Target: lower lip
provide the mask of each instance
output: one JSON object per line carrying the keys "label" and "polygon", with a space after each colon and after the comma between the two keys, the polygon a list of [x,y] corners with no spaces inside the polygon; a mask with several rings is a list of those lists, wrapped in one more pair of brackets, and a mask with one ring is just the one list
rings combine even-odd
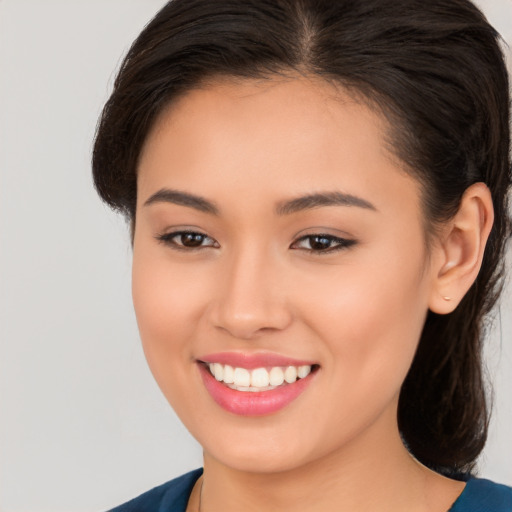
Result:
{"label": "lower lip", "polygon": [[224,384],[216,380],[204,364],[198,363],[199,369],[204,384],[207,390],[217,404],[227,411],[242,416],[260,416],[274,413],[282,409],[290,403],[301,394],[302,394],[311,382],[315,373],[311,373],[306,377],[298,380],[294,383],[284,385],[272,390],[257,392],[244,392],[229,388]]}

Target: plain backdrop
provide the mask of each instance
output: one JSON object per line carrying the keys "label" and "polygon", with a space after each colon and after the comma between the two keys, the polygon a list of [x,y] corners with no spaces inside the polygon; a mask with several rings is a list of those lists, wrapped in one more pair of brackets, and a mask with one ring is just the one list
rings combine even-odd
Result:
{"label": "plain backdrop", "polygon": [[[0,467],[0,511],[5,512],[71,512],[104,510],[179,474],[201,465],[201,450],[180,423],[152,380],[141,350],[130,297],[130,245],[125,222],[102,205],[93,190],[90,172],[90,151],[97,118],[111,88],[114,73],[133,38],[165,1],[157,0],[0,0]],[[509,287],[487,346],[489,372],[495,382],[495,408],[489,443],[481,460],[481,475],[512,485],[512,294]],[[505,38],[512,42],[512,0],[481,0],[480,4]]]}

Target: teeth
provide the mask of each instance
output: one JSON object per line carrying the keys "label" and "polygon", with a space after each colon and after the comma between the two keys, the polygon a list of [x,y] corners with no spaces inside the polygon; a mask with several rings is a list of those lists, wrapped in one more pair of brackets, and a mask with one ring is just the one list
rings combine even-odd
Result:
{"label": "teeth", "polygon": [[298,373],[296,368],[292,366],[288,366],[290,367],[287,367],[284,373],[284,380],[288,383],[292,383],[296,381],[297,377],[297,373]]}
{"label": "teeth", "polygon": [[242,368],[235,368],[234,371],[234,380],[233,385],[238,386],[249,387],[250,385],[251,380],[251,376],[250,372],[246,369]]}
{"label": "teeth", "polygon": [[290,384],[294,383],[299,378],[305,378],[311,371],[311,365],[281,367],[263,368],[258,368],[251,371],[244,368],[234,367],[227,365],[223,365],[219,363],[210,363],[208,366],[212,375],[219,381],[229,385],[229,387],[242,391],[259,391],[272,389],[285,383]]}
{"label": "teeth", "polygon": [[228,384],[230,384],[234,383],[234,369],[230,366],[225,364],[224,368],[224,372],[223,381]]}
{"label": "teeth", "polygon": [[311,371],[311,366],[307,365],[303,365],[305,366],[300,366],[298,369],[297,374],[299,378],[305,378]]}
{"label": "teeth", "polygon": [[251,371],[251,386],[260,388],[269,386],[269,374],[265,368],[259,368]]}
{"label": "teeth", "polygon": [[274,386],[278,386],[283,384],[284,380],[284,373],[281,367],[273,367],[270,372],[269,379],[270,385]]}
{"label": "teeth", "polygon": [[221,381],[223,381],[224,373],[224,369],[222,365],[218,363],[214,363],[214,370],[213,374],[216,380]]}

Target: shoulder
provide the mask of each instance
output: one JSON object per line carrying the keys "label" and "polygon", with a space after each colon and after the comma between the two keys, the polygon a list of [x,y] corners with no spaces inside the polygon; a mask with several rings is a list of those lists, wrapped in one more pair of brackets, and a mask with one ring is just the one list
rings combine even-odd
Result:
{"label": "shoulder", "polygon": [[450,512],[512,512],[512,488],[504,485],[498,484],[489,480],[477,478],[471,478],[467,483],[465,488],[461,495],[450,510]]}
{"label": "shoulder", "polygon": [[203,469],[197,469],[156,487],[133,499],[121,505],[110,510],[109,512],[158,512],[162,511],[169,512],[185,512],[190,494],[195,483],[202,473]]}

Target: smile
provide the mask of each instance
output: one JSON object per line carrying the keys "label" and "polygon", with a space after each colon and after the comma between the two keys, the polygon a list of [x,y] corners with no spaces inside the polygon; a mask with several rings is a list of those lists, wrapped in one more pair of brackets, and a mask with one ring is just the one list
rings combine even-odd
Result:
{"label": "smile", "polygon": [[305,378],[311,372],[312,366],[310,365],[280,367],[276,366],[269,368],[258,368],[251,370],[244,368],[225,365],[218,363],[210,363],[208,366],[211,373],[217,381],[226,383],[232,389],[244,392],[255,392],[271,390],[286,384],[293,384],[298,379]]}
{"label": "smile", "polygon": [[204,386],[216,404],[231,413],[243,416],[258,416],[272,414],[282,409],[300,396],[309,386],[316,376],[319,365],[290,359],[275,355],[251,355],[229,354],[225,353],[211,356],[197,361],[199,370]]}

